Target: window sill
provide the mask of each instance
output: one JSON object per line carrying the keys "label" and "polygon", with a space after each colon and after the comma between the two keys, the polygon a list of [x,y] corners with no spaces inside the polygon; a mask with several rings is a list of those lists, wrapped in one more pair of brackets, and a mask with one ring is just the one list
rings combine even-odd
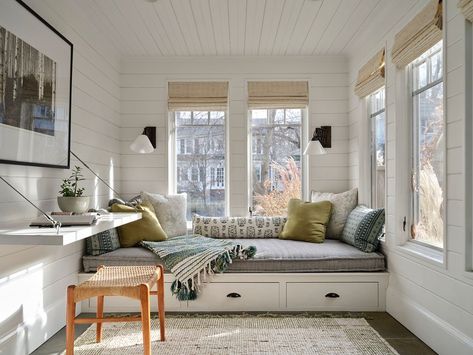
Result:
{"label": "window sill", "polygon": [[443,251],[438,250],[414,243],[408,241],[403,245],[397,246],[396,249],[397,251],[422,259],[427,262],[442,268],[445,267],[444,259],[444,255]]}

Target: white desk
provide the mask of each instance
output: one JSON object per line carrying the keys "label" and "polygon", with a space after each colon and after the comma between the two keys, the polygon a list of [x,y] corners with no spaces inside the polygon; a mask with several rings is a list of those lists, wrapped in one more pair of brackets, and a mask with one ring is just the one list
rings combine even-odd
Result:
{"label": "white desk", "polygon": [[47,228],[29,227],[29,221],[15,222],[8,224],[4,224],[0,225],[0,245],[66,245],[86,238],[90,236],[112,228],[116,227],[141,219],[141,213],[111,213],[106,215],[102,215],[95,225],[87,226],[82,226],[62,227],[57,235],[55,228]]}

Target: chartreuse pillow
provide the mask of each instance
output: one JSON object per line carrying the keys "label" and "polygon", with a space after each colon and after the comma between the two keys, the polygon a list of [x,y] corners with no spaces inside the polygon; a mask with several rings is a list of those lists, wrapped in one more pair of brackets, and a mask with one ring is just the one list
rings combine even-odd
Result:
{"label": "chartreuse pillow", "polygon": [[154,212],[153,206],[150,203],[144,202],[134,207],[132,207],[120,204],[113,204],[111,207],[112,212],[139,212],[143,215],[141,219],[118,227],[120,243],[121,247],[132,247],[142,241],[163,241],[167,239],[167,235],[162,228]]}
{"label": "chartreuse pillow", "polygon": [[325,237],[326,227],[331,215],[332,204],[328,201],[314,202],[316,203],[304,202],[299,199],[290,199],[288,206],[288,213],[287,220],[282,231],[279,236],[280,239],[287,239],[319,243],[324,242]]}

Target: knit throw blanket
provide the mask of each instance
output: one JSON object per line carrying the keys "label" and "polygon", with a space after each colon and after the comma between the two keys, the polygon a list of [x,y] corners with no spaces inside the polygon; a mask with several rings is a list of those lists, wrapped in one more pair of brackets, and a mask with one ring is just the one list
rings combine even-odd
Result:
{"label": "knit throw blanket", "polygon": [[221,273],[225,271],[234,258],[247,259],[253,257],[256,252],[256,247],[252,246],[245,248],[228,240],[207,238],[199,235],[187,235],[169,238],[167,241],[155,242],[144,241],[140,244],[154,253],[161,258],[167,270],[171,271],[175,277],[175,281],[171,284],[171,291],[180,300],[193,300],[197,298],[198,289],[202,282],[205,282],[207,277],[214,273]]}

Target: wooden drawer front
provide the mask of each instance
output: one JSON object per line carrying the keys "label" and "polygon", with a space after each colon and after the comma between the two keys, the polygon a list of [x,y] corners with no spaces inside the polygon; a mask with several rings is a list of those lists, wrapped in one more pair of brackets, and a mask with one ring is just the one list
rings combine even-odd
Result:
{"label": "wooden drawer front", "polygon": [[204,284],[198,296],[197,300],[188,302],[188,309],[194,311],[234,311],[253,310],[258,311],[271,310],[275,310],[279,309],[279,283],[212,283],[208,284]]}
{"label": "wooden drawer front", "polygon": [[378,306],[378,283],[372,283],[368,282],[366,283],[287,283],[287,308],[294,310],[340,310],[344,311],[357,310],[375,310]]}

